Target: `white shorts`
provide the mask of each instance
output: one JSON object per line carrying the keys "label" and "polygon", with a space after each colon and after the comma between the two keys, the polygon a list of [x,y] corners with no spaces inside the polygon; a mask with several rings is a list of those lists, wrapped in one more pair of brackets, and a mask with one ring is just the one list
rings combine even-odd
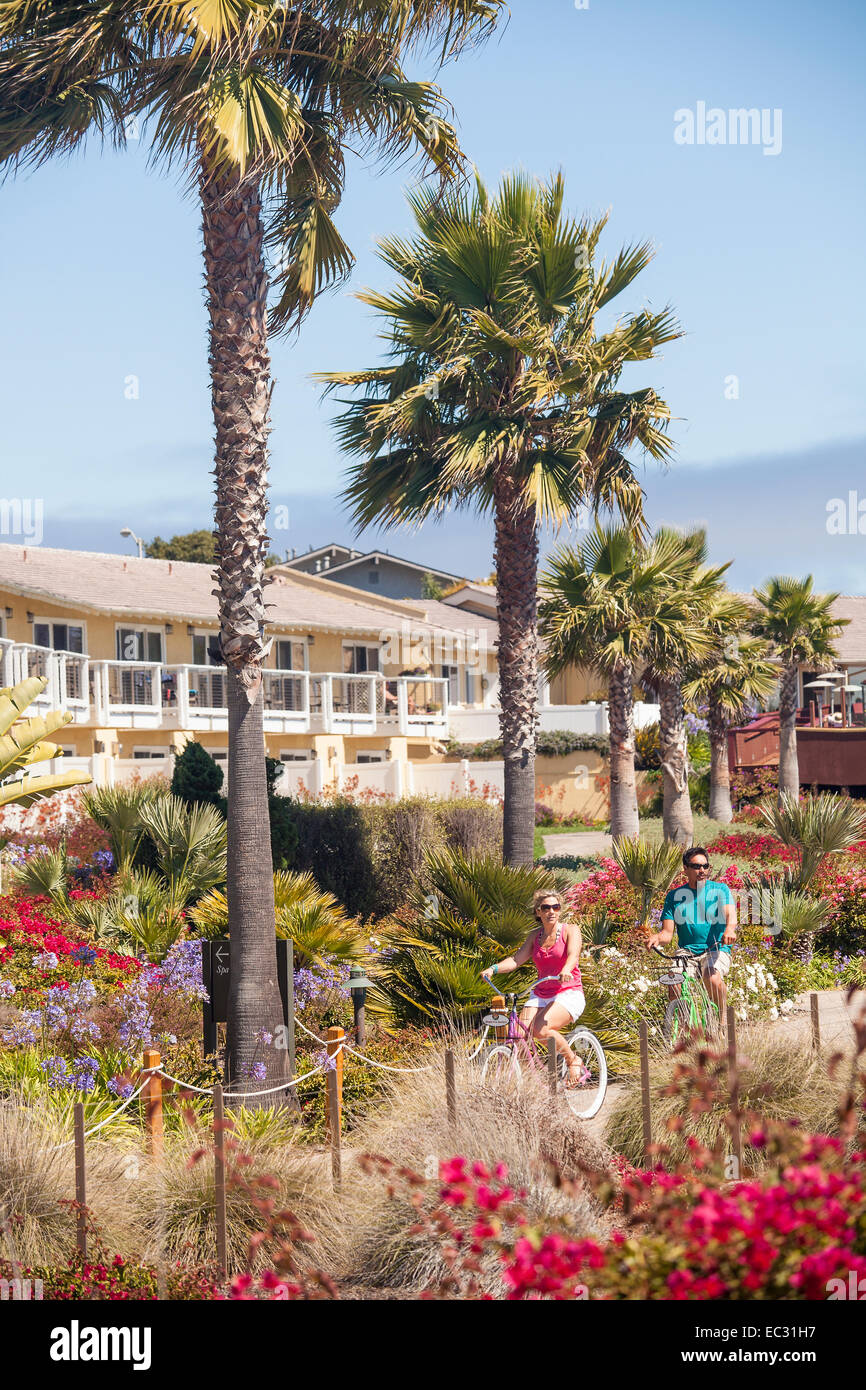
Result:
{"label": "white shorts", "polygon": [[562,1005],[568,1010],[571,1022],[575,1022],[584,1011],[586,1004],[585,996],[583,990],[578,987],[561,992],[551,997],[542,998],[533,993],[527,998],[525,1006],[541,1009],[554,1002]]}

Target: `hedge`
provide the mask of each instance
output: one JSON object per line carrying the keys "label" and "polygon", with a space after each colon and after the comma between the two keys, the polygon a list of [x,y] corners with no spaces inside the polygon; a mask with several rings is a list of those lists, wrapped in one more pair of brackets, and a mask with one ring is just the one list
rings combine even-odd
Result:
{"label": "hedge", "polygon": [[303,802],[288,798],[282,799],[297,839],[291,868],[312,873],[321,889],[335,893],[350,914],[365,917],[385,917],[405,901],[410,884],[423,877],[426,851],[452,847],[471,853],[502,855],[502,808],[471,797],[441,801],[419,796],[388,803],[360,805],[342,797],[328,802]]}
{"label": "hedge", "polygon": [[[567,730],[539,731],[536,742],[536,755],[546,757],[564,756],[576,751],[595,751],[604,756],[609,756],[609,739],[607,735],[579,734]],[[446,745],[449,756],[463,759],[485,761],[501,759],[503,755],[501,739],[491,739],[476,743],[460,743],[451,738]]]}

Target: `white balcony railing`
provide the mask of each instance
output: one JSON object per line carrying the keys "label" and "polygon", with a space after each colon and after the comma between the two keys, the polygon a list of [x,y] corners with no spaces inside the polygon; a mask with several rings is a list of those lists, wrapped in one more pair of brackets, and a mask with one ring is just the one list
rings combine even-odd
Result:
{"label": "white balcony railing", "polygon": [[160,663],[115,661],[91,662],[91,698],[97,723],[108,727],[157,728],[162,727],[162,679],[163,669]]}
{"label": "white balcony railing", "polygon": [[[77,722],[123,728],[227,730],[227,677],[224,667],[113,660],[93,660],[83,655],[0,639],[0,662],[3,685],[12,685],[29,676],[45,676],[49,684],[32,706],[37,713],[56,708],[72,711]],[[264,732],[289,733],[395,734],[446,737],[448,732],[448,679],[419,676],[385,677],[382,673],[348,674],[268,669],[263,672]]]}
{"label": "white balcony railing", "polygon": [[0,639],[0,651],[2,655],[2,684],[10,687],[32,676],[47,679],[46,688],[31,703],[29,709],[31,713],[43,714],[50,710],[59,709],[72,712],[76,722],[87,722],[89,715],[89,659],[85,655],[23,643],[16,643],[6,639]]}

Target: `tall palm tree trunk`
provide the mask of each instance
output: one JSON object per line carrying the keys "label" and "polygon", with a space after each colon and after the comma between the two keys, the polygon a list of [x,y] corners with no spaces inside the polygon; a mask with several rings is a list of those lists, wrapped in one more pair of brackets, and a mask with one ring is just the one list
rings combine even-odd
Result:
{"label": "tall palm tree trunk", "polygon": [[264,265],[260,194],[257,183],[231,174],[212,174],[203,163],[200,180],[207,292],[210,321],[210,364],[215,435],[217,595],[219,600],[220,646],[228,668],[228,845],[227,890],[230,938],[230,968],[226,1079],[243,1085],[253,1061],[265,1063],[269,1080],[283,1080],[289,1070],[286,1050],[265,1049],[255,1036],[262,1028],[275,1034],[283,1019],[277,972],[275,917],[263,729],[261,671],[265,655],[263,579],[268,537],[266,532],[270,375],[266,313],[267,279]]}
{"label": "tall palm tree trunk", "polygon": [[500,724],[504,763],[504,788],[503,861],[511,865],[532,864],[534,856],[535,800],[535,752],[538,714],[537,593],[538,545],[535,507],[525,505],[514,482],[503,470],[494,487],[495,519],[495,554],[499,632]]}
{"label": "tall palm tree trunk", "polygon": [[785,666],[782,672],[780,684],[779,739],[780,739],[778,788],[780,797],[786,792],[798,798],[800,785],[796,728],[797,694],[797,666]]}
{"label": "tall palm tree trunk", "polygon": [[727,824],[733,820],[727,735],[727,724],[717,696],[711,696],[709,702],[708,724],[711,755],[710,774],[709,815],[711,819]]}
{"label": "tall palm tree trunk", "polygon": [[685,846],[692,843],[694,827],[688,785],[688,756],[682,692],[679,680],[659,680],[661,766],[663,774],[663,833],[665,838]]}
{"label": "tall palm tree trunk", "polygon": [[633,667],[629,661],[618,662],[609,682],[608,716],[610,741],[610,798],[611,832],[612,837],[636,837],[639,833],[639,820],[635,772],[635,743],[633,697]]}

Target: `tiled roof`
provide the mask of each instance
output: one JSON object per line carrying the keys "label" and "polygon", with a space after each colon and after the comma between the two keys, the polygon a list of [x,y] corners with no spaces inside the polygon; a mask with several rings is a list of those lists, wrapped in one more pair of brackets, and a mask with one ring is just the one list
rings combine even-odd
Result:
{"label": "tiled roof", "polygon": [[[210,565],[33,546],[0,544],[0,588],[37,600],[60,604],[82,612],[102,612],[145,619],[158,617],[206,623],[217,622],[217,605]],[[269,622],[280,629],[311,628],[375,634],[395,627],[404,619],[415,628],[429,625],[433,630],[464,631],[466,626],[478,626],[480,619],[467,624],[457,610],[422,600],[403,605],[398,602],[365,603],[362,591],[317,581],[316,576],[293,577],[282,569],[264,589]],[[425,624],[420,612],[431,614]]]}

